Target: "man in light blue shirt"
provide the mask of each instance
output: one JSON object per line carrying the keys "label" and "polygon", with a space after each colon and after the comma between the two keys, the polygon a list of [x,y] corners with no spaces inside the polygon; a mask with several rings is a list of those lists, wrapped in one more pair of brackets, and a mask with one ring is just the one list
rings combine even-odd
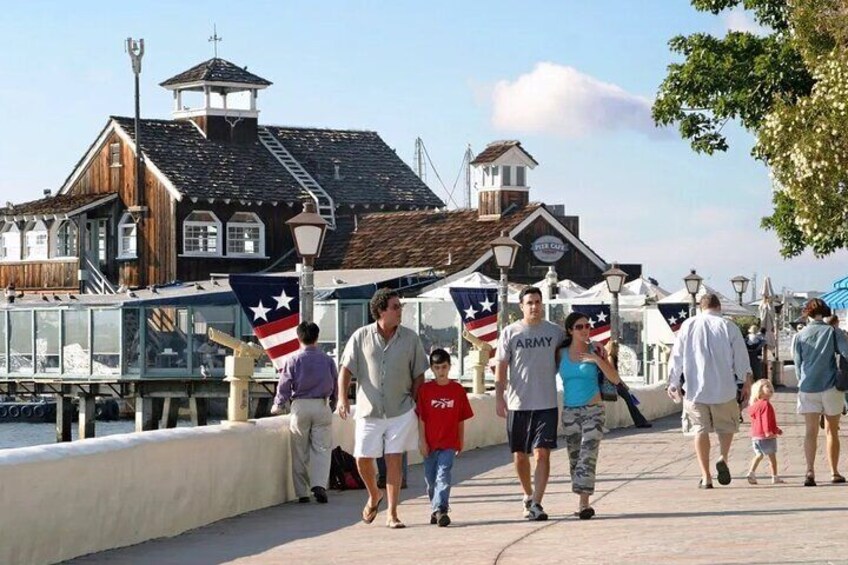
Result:
{"label": "man in light blue shirt", "polygon": [[738,431],[739,409],[736,398],[738,382],[743,382],[742,400],[747,399],[751,385],[751,368],[744,339],[736,324],[721,317],[721,304],[716,294],[705,294],[700,301],[701,314],[685,321],[681,327],[672,350],[669,367],[669,395],[673,397],[680,395],[681,377],[685,378],[685,396],[683,404],[683,432],[694,434],[694,445],[702,475],[699,488],[712,488],[712,476],[710,470],[710,432],[718,434],[721,455],[715,464],[719,483],[725,485],[731,482],[727,459],[734,434]]}

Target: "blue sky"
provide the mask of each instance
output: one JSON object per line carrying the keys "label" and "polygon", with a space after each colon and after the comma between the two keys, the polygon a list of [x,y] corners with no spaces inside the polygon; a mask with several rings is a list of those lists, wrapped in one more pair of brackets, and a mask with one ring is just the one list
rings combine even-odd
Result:
{"label": "blue sky", "polygon": [[[400,1],[388,2],[157,2],[35,2],[6,4],[0,26],[0,121],[6,134],[0,137],[0,200],[22,201],[39,197],[43,188],[57,189],[111,114],[132,115],[132,73],[122,43],[127,36],[144,37],[146,44],[142,78],[143,116],[169,118],[173,99],[157,83],[210,57],[212,24],[218,25],[220,56],[275,82],[259,98],[262,123],[376,130],[410,163],[416,136],[422,137],[443,179],[452,186],[467,143],[480,152],[490,140],[518,138],[541,164],[530,176],[531,200],[565,204],[568,213],[581,215],[581,236],[608,261],[639,262],[670,291],[682,286],[680,279],[693,266],[715,287],[730,295],[729,278],[737,274],[770,275],[776,288],[829,290],[832,280],[848,274],[848,253],[842,252],[820,261],[808,256],[784,262],[773,235],[759,230],[759,218],[770,211],[770,183],[766,169],[750,158],[751,137],[730,126],[731,151],[714,157],[695,155],[675,132],[654,132],[646,114],[671,58],[666,41],[675,34],[702,31],[718,34],[754,25],[742,11],[716,16],[698,13],[684,0],[501,2]],[[447,197],[430,170],[429,183],[442,199]]]}

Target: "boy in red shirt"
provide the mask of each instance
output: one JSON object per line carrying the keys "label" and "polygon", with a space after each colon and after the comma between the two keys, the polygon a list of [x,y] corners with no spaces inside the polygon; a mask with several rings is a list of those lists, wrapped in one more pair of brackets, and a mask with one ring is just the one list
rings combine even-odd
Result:
{"label": "boy in red shirt", "polygon": [[451,364],[450,355],[443,349],[434,349],[429,356],[430,366],[436,378],[423,384],[418,391],[417,408],[419,419],[419,449],[424,458],[425,478],[432,510],[430,523],[444,527],[450,525],[449,510],[449,498],[451,486],[451,472],[455,456],[462,452],[464,436],[464,421],[472,417],[473,413],[464,388],[458,383],[449,379]]}
{"label": "boy in red shirt", "polygon": [[755,455],[751,462],[747,478],[748,482],[753,485],[757,484],[755,472],[764,456],[768,456],[772,474],[772,484],[780,484],[784,482],[778,475],[776,454],[777,450],[777,436],[782,435],[782,430],[777,426],[775,412],[769,400],[775,394],[771,384],[767,379],[761,379],[754,382],[751,391],[749,403],[749,415],[751,419],[751,432],[753,447]]}

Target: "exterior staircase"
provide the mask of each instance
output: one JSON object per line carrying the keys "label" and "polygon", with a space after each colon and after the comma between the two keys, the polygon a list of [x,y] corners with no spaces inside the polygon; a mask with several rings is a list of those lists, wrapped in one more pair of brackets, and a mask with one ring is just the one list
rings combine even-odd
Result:
{"label": "exterior staircase", "polygon": [[260,126],[258,130],[258,137],[262,143],[298,182],[302,188],[308,192],[316,203],[317,212],[328,224],[328,229],[335,229],[336,225],[335,216],[335,207],[333,199],[288,151],[283,145],[267,128]]}
{"label": "exterior staircase", "polygon": [[83,289],[86,294],[116,294],[116,289],[93,261],[85,254],[83,254],[82,261],[82,271],[87,274],[87,278],[83,281],[84,285]]}

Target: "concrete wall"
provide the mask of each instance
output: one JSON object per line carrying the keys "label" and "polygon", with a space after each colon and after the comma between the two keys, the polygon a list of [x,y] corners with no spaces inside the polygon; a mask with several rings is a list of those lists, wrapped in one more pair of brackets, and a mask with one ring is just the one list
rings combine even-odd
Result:
{"label": "concrete wall", "polygon": [[[171,536],[226,518],[294,499],[290,475],[288,417],[267,418],[252,423],[152,431],[57,444],[0,451],[0,563],[52,563],[93,552],[139,543],[153,538]],[[466,425],[466,450],[504,443],[505,423],[495,413],[492,395],[470,395],[475,417]],[[651,420],[680,409],[668,400],[661,385],[634,389],[643,413]],[[353,444],[353,423],[335,418],[334,431],[337,443],[351,453]],[[607,405],[609,429],[632,424],[622,400]],[[410,458],[413,463],[421,460],[417,453]]]}

